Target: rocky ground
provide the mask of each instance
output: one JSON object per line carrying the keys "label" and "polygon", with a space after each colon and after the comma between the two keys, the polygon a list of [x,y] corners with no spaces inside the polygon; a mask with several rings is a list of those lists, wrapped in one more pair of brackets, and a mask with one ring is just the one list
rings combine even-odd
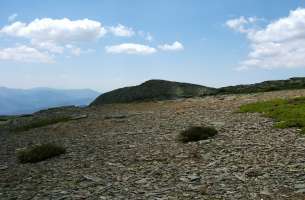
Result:
{"label": "rocky ground", "polygon": [[[70,113],[88,117],[34,129],[24,132],[14,133],[0,129],[0,199],[32,199],[39,200],[50,199],[54,200],[71,199],[164,199],[202,199],[211,200],[226,199],[230,200],[267,199],[276,199],[303,200],[305,196],[305,136],[301,135],[297,129],[274,129],[272,120],[262,117],[258,114],[244,114],[235,112],[241,104],[278,97],[289,97],[305,95],[305,90],[295,90],[246,95],[231,95],[157,102],[115,105],[69,110]],[[67,149],[67,154],[34,164],[21,164],[16,161],[16,149],[43,142],[55,142],[64,145]],[[177,141],[177,136],[179,132],[192,125],[213,125],[218,129],[219,133],[216,137],[209,140],[184,144]]]}

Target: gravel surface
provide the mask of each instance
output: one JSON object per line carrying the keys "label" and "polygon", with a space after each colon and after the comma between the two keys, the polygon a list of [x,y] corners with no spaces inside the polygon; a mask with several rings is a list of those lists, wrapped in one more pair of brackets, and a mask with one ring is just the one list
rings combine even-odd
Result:
{"label": "gravel surface", "polygon": [[[98,107],[76,109],[74,114],[75,120],[34,129],[25,132],[13,133],[0,128],[0,199],[30,199],[39,200],[50,199],[54,200],[85,199],[97,199],[101,200],[116,199],[190,199],[223,200],[274,199],[305,200],[305,136],[301,135],[298,129],[279,129],[273,128],[273,121],[254,113],[237,113],[236,111],[241,104],[280,97],[284,98],[298,96],[305,96],[305,90],[295,90],[245,95],[231,95],[157,102],[109,105]],[[16,150],[27,146],[45,142],[55,142],[63,145],[68,149],[66,154],[34,164],[19,164],[16,159]],[[177,136],[179,132],[193,125],[214,125],[220,133],[216,136],[208,140],[183,144],[177,141]],[[68,114],[73,113],[70,108]],[[53,116],[51,111],[48,115]],[[78,119],[77,115],[83,116]]]}

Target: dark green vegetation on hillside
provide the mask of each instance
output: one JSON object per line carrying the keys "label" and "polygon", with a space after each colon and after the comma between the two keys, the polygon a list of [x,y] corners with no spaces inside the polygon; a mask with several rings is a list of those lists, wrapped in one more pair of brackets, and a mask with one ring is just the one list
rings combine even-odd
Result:
{"label": "dark green vegetation on hillside", "polygon": [[224,87],[217,89],[217,94],[230,94],[249,93],[266,92],[280,90],[298,89],[302,89],[305,88],[305,78],[299,77],[301,78],[295,77],[297,78],[291,78],[287,80],[283,80],[265,81],[260,83],[245,85],[238,85],[234,86]]}
{"label": "dark green vegetation on hillside", "polygon": [[0,121],[9,121],[7,120],[13,119],[16,117],[14,116],[0,116]]}
{"label": "dark green vegetation on hillside", "polygon": [[45,144],[37,145],[24,149],[20,150],[17,152],[17,157],[20,163],[34,163],[48,159],[65,153],[66,151],[64,147],[55,144],[49,143]]}
{"label": "dark green vegetation on hillside", "polygon": [[25,114],[23,115],[0,115],[0,122],[3,121],[7,121],[19,118],[24,118],[32,116],[31,114]]}
{"label": "dark green vegetation on hillside", "polygon": [[128,87],[117,89],[107,93],[101,95],[90,104],[92,105],[100,105],[112,103],[124,103],[144,101],[162,100],[166,100],[182,98],[189,97],[202,97],[212,95],[234,94],[251,93],[274,91],[278,90],[295,89],[305,89],[305,78],[290,78],[292,79],[284,80],[266,81],[261,83],[246,85],[241,85],[225,87],[216,89],[216,88],[207,87],[193,84],[183,83],[161,80],[151,80],[137,86]]}
{"label": "dark green vegetation on hillside", "polygon": [[302,129],[302,133],[305,133],[305,97],[297,97],[299,98],[289,99],[277,99],[269,101],[265,101],[254,103],[243,105],[240,107],[240,111],[243,112],[256,112],[263,113],[264,116],[269,117],[275,119],[276,122],[275,127],[280,128],[284,128],[295,127],[300,128]]}
{"label": "dark green vegetation on hillside", "polygon": [[137,101],[165,100],[189,97],[204,96],[209,95],[215,93],[215,89],[203,86],[193,84],[168,81],[160,80],[151,80],[145,82],[142,84],[137,86],[127,87],[111,91],[112,92],[105,93],[97,98],[91,105],[95,105],[113,103],[125,103]]}
{"label": "dark green vegetation on hillside", "polygon": [[181,132],[180,133],[178,136],[178,140],[182,142],[183,143],[192,142],[196,141],[205,140],[210,138],[214,136],[218,133],[216,129],[213,127],[209,127],[193,126],[195,127],[191,127]]}

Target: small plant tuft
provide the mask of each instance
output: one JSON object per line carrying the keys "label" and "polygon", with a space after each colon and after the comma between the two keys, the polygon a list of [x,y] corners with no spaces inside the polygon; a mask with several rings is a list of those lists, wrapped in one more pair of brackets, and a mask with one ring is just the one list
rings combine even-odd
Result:
{"label": "small plant tuft", "polygon": [[35,145],[35,146],[30,147],[17,151],[17,157],[20,163],[34,163],[48,159],[65,153],[66,151],[64,147],[54,144],[50,143],[46,143],[46,144]]}
{"label": "small plant tuft", "polygon": [[209,127],[193,126],[195,127],[191,127],[181,132],[180,133],[178,137],[179,140],[183,143],[192,142],[196,141],[209,139],[209,138],[214,136],[218,133],[216,129],[213,127]]}

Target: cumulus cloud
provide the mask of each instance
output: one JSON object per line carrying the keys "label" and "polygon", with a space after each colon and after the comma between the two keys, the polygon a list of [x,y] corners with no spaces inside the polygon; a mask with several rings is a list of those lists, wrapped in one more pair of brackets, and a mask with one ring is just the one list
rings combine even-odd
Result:
{"label": "cumulus cloud", "polygon": [[113,26],[109,27],[109,31],[116,36],[123,37],[130,37],[134,35],[135,33],[132,28],[124,26],[125,25],[119,24],[117,26]]}
{"label": "cumulus cloud", "polygon": [[184,49],[184,47],[180,42],[176,41],[172,44],[167,44],[159,45],[158,48],[164,51],[179,51]]}
{"label": "cumulus cloud", "polygon": [[[84,50],[83,48],[86,44],[97,40],[104,36],[107,32],[119,37],[130,37],[136,35],[147,41],[152,41],[153,39],[152,35],[148,32],[140,31],[135,32],[132,28],[119,24],[115,26],[104,27],[99,21],[89,20],[90,19],[71,20],[67,18],[58,19],[46,18],[36,19],[30,22],[15,21],[17,14],[10,17],[13,22],[1,28],[0,29],[0,35],[2,36],[19,38],[24,39],[23,45],[4,49],[1,49],[1,60],[13,60],[29,62],[35,61],[40,62],[50,62],[52,57],[58,54],[63,54],[68,53],[67,58],[71,55],[78,56],[84,53],[88,53],[94,51],[90,49]],[[152,54],[157,52],[157,48],[141,44],[131,43],[124,43],[117,45],[109,46],[105,47],[106,52],[116,54],[121,54],[119,53],[145,55]],[[183,49],[183,45],[177,41],[172,44],[168,44],[160,45],[158,48],[165,51],[177,51]],[[25,56],[21,56],[23,52]]]}
{"label": "cumulus cloud", "polygon": [[[80,47],[74,46],[94,41],[102,37],[106,34],[107,30],[103,27],[101,23],[97,21],[87,19],[77,20],[71,20],[67,18],[59,19],[44,18],[40,19],[35,19],[34,21],[27,23],[17,21],[4,27],[0,29],[0,34],[7,36],[28,39],[30,43],[31,49],[41,53],[41,55],[45,55],[43,52],[47,51],[48,53],[61,54],[65,52],[69,52],[73,55],[79,56],[83,51]],[[66,48],[70,46],[69,45],[74,47],[72,48]],[[23,51],[19,51],[19,55],[20,53]]]}
{"label": "cumulus cloud", "polygon": [[72,42],[86,42],[94,40],[99,38],[106,34],[106,29],[102,26],[100,22],[87,19],[73,21],[67,18],[59,19],[43,18],[41,19],[36,19],[28,24],[24,23],[18,21],[4,27],[0,31],[0,33],[5,34],[10,36],[27,38],[36,41],[45,41],[52,42],[60,44],[64,43],[64,44]]}
{"label": "cumulus cloud", "polygon": [[123,43],[123,44],[111,46],[106,46],[105,49],[107,53],[120,54],[122,53],[127,54],[131,54],[146,55],[156,53],[157,51],[155,48],[148,46],[140,44],[130,43]]}
{"label": "cumulus cloud", "polygon": [[[257,68],[288,68],[305,67],[305,8],[298,8],[298,9],[290,11],[290,14],[286,17],[281,18],[272,22],[268,24],[263,28],[257,28],[250,31],[239,31],[245,33],[250,43],[251,50],[248,55],[246,59],[240,63],[239,69]],[[240,30],[236,24],[236,26],[231,24],[230,28]]]}
{"label": "cumulus cloud", "polygon": [[13,14],[8,17],[8,22],[12,22],[16,20],[15,19],[18,17],[18,14],[16,13]]}
{"label": "cumulus cloud", "polygon": [[23,62],[40,63],[49,63],[53,62],[52,58],[51,57],[48,53],[45,53],[41,52],[34,48],[22,45],[16,47],[0,49],[0,60],[11,60],[19,62]]}

